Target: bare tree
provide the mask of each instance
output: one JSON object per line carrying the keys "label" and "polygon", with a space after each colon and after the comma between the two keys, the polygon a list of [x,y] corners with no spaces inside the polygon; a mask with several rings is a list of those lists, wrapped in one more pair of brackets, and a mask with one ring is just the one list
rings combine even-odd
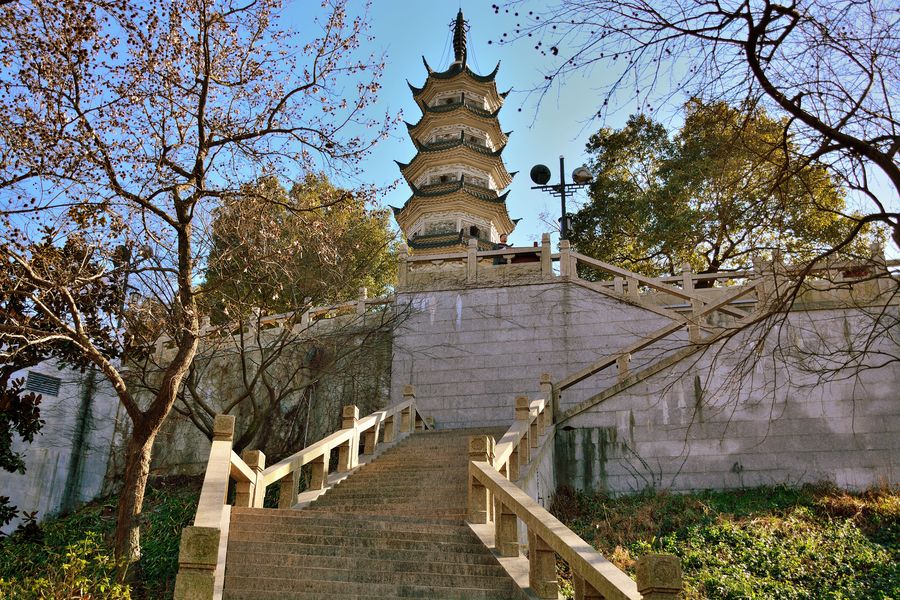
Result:
{"label": "bare tree", "polygon": [[[247,2],[188,0],[138,2],[94,0],[79,3],[35,0],[10,3],[0,8],[0,228],[0,257],[16,270],[3,284],[24,308],[0,324],[0,346],[29,347],[63,340],[108,378],[133,424],[126,449],[124,486],[117,517],[116,553],[133,561],[140,555],[139,521],[154,440],[171,408],[197,350],[200,319],[197,288],[205,247],[204,226],[213,207],[262,173],[297,175],[324,167],[355,175],[357,162],[393,123],[392,117],[371,117],[383,65],[379,57],[356,54],[365,35],[365,16],[350,16],[346,0],[324,2],[303,41],[280,27],[280,5],[274,0]],[[115,357],[127,351],[138,353],[153,332],[165,332],[175,346],[163,365],[156,395],[139,400]],[[122,275],[138,293],[94,317],[82,307],[92,305],[91,286],[110,284]],[[97,270],[43,260],[35,241],[56,247],[77,234],[84,241],[85,263],[99,265]],[[127,261],[115,253],[118,247],[129,248]]]}
{"label": "bare tree", "polygon": [[[343,303],[332,311],[321,309],[303,319],[302,312],[265,317],[259,312],[231,323],[206,330],[174,409],[189,420],[211,440],[213,420],[216,414],[235,414],[238,418],[238,430],[235,442],[236,452],[248,447],[262,449],[273,461],[293,452],[338,423],[319,423],[320,419],[340,416],[339,407],[323,406],[322,399],[336,395],[342,401],[356,403],[364,412],[381,408],[378,375],[389,359],[390,335],[405,318],[407,311],[390,309],[374,310],[361,314],[352,303]],[[353,373],[366,380],[359,389],[325,390],[330,383],[334,388],[339,371],[342,377]],[[145,368],[151,388],[154,373]]]}
{"label": "bare tree", "polygon": [[532,89],[538,99],[575,73],[590,74],[595,66],[614,73],[613,81],[605,88],[596,108],[599,117],[625,96],[636,99],[641,110],[651,111],[684,91],[709,101],[762,102],[774,116],[784,117],[785,142],[792,136],[803,163],[825,162],[844,186],[859,193],[868,205],[861,215],[844,215],[858,222],[851,238],[869,222],[888,226],[895,245],[900,248],[900,208],[896,205],[900,186],[900,132],[894,106],[898,97],[900,46],[900,14],[892,2],[879,0],[748,0],[744,1],[692,0],[673,2],[663,0],[561,0],[553,6],[529,10],[529,1],[512,1],[494,9],[514,14],[518,21],[513,32],[504,33],[500,43],[525,39],[547,60],[544,81]]}

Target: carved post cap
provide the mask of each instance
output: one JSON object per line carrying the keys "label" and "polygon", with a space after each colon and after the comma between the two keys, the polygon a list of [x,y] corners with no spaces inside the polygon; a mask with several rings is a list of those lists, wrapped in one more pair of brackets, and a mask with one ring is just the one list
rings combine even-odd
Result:
{"label": "carved post cap", "polygon": [[342,410],[342,416],[344,420],[349,419],[358,420],[359,416],[359,408],[355,405],[345,405]]}
{"label": "carved post cap", "polygon": [[515,399],[515,416],[516,420],[527,420],[530,415],[530,399],[526,396],[517,396]]}
{"label": "carved post cap", "polygon": [[550,244],[550,234],[545,232],[546,233],[542,233],[541,238],[541,243],[544,244]]}
{"label": "carved post cap", "polygon": [[540,377],[540,384],[550,384],[553,382],[552,381],[550,373],[542,373]]}
{"label": "carved post cap", "polygon": [[564,239],[559,241],[559,245],[560,249],[570,249],[571,247],[570,241],[568,239]]}
{"label": "carved post cap", "polygon": [[265,469],[266,456],[261,450],[245,450],[241,455],[241,457],[250,468],[256,471],[261,471]]}
{"label": "carved post cap", "polygon": [[399,252],[401,256],[408,256],[409,252],[408,244],[402,243],[399,248]]}
{"label": "carved post cap", "polygon": [[485,461],[492,463],[494,454],[494,439],[490,436],[483,436],[473,436],[469,438],[469,454],[470,460]]}
{"label": "carved post cap", "polygon": [[412,385],[405,385],[404,388],[403,393],[404,397],[415,397],[415,387]]}
{"label": "carved post cap", "polygon": [[636,566],[636,576],[638,591],[646,598],[661,600],[675,600],[682,589],[682,572],[679,558],[673,555],[663,554],[650,554],[640,558]]}
{"label": "carved post cap", "polygon": [[684,262],[682,265],[682,272],[684,273],[691,272],[691,266],[688,262]]}
{"label": "carved post cap", "polygon": [[472,249],[474,248],[477,249],[477,239],[475,238],[469,238],[468,243],[469,248]]}
{"label": "carved post cap", "polygon": [[219,414],[215,416],[213,424],[213,441],[229,441],[233,440],[236,418],[232,415]]}
{"label": "carved post cap", "polygon": [[197,569],[214,570],[217,563],[219,551],[219,544],[221,532],[218,528],[190,526],[182,530],[179,548],[179,566]]}

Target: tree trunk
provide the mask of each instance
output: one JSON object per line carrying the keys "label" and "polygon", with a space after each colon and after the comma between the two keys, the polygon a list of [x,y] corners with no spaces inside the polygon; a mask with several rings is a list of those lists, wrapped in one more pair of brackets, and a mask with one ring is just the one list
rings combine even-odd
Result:
{"label": "tree trunk", "polygon": [[143,503],[150,470],[151,452],[158,428],[148,427],[146,423],[133,423],[134,428],[126,449],[124,480],[119,502],[115,538],[115,553],[117,557],[125,559],[127,564],[131,564],[140,559],[140,528]]}

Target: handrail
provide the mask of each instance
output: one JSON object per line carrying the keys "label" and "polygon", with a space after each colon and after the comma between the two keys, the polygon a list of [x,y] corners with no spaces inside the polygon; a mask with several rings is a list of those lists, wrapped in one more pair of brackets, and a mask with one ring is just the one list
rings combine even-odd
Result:
{"label": "handrail", "polygon": [[556,577],[556,558],[557,554],[566,561],[575,577],[576,598],[603,598],[607,600],[639,600],[652,598],[660,600],[675,600],[681,590],[680,564],[676,556],[647,555],[639,561],[637,583],[605,558],[541,506],[515,483],[524,466],[531,461],[532,452],[546,442],[545,433],[551,425],[552,387],[549,374],[541,376],[541,390],[548,398],[530,401],[526,396],[518,396],[515,401],[515,421],[496,444],[490,436],[475,436],[469,439],[468,521],[477,525],[494,521],[494,547],[500,557],[520,557],[519,522],[524,524],[528,533],[529,586],[541,599],[554,599],[558,597],[558,585]]}
{"label": "handrail", "polygon": [[571,570],[576,572],[606,600],[641,600],[642,596],[633,580],[599,553],[518,487],[500,474],[490,463],[473,461],[470,465],[470,474],[481,482],[504,507],[509,510],[520,520],[526,523],[530,535],[536,535],[555,553],[568,563]]}
{"label": "handrail", "polygon": [[256,493],[261,499],[269,485],[279,483],[281,487],[279,498],[279,508],[289,508],[296,503],[301,468],[309,463],[314,466],[308,490],[321,490],[326,487],[330,454],[334,448],[339,448],[338,472],[347,472],[356,467],[361,441],[367,455],[375,452],[378,441],[380,427],[384,424],[384,443],[391,443],[416,429],[428,428],[417,409],[414,392],[411,385],[404,390],[404,401],[372,414],[362,419],[358,419],[358,409],[353,405],[344,407],[342,429],[311,445],[287,457],[264,470]]}
{"label": "handrail", "polygon": [[759,285],[760,281],[754,281],[713,301],[694,313],[692,320],[672,323],[645,335],[639,340],[619,352],[605,357],[583,369],[567,376],[557,383],[558,390],[562,391],[615,364],[620,369],[618,374],[620,379],[627,375],[631,355],[650,346],[687,326],[691,332],[692,343],[699,343],[699,320],[751,292]]}

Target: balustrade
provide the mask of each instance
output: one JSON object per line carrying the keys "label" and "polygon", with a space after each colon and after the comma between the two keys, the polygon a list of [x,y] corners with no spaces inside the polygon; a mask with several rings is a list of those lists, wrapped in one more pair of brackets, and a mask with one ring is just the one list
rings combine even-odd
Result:
{"label": "balustrade", "polygon": [[558,555],[568,563],[573,574],[577,600],[676,600],[682,588],[680,564],[676,556],[650,555],[641,558],[637,566],[637,583],[598,553],[536,502],[514,483],[527,465],[533,450],[539,448],[552,421],[548,408],[552,405],[552,385],[547,374],[541,377],[541,390],[550,394],[544,399],[532,400],[520,395],[515,401],[515,421],[496,444],[490,436],[475,436],[469,439],[469,464],[468,520],[475,525],[493,522],[495,551],[502,557],[519,557],[521,550],[518,531],[520,521],[527,529],[529,586],[534,594],[543,599],[557,599],[556,559]]}

